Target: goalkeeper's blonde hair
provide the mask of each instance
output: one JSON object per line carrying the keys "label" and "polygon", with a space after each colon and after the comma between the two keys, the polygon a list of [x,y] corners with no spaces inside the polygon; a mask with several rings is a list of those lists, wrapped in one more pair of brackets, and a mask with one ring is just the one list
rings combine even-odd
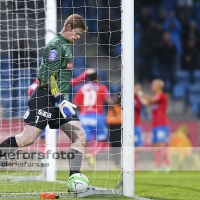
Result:
{"label": "goalkeeper's blonde hair", "polygon": [[64,28],[65,30],[65,27],[69,24],[70,24],[72,29],[77,28],[81,28],[85,31],[87,31],[88,27],[87,27],[85,22],[81,15],[77,14],[73,14],[69,16],[66,20],[64,24],[63,30]]}

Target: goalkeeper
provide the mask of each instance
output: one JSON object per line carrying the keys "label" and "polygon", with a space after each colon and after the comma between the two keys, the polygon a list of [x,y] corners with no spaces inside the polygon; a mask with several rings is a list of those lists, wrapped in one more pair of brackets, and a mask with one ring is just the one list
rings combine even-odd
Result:
{"label": "goalkeeper", "polygon": [[86,136],[84,131],[74,109],[76,106],[68,101],[69,97],[70,81],[72,76],[73,64],[73,59],[70,48],[70,44],[79,39],[82,33],[87,30],[86,24],[81,16],[77,14],[73,14],[68,17],[65,22],[62,31],[55,36],[44,48],[42,62],[39,69],[38,78],[38,86],[33,93],[28,103],[29,108],[24,116],[24,121],[26,124],[22,133],[8,138],[0,144],[0,149],[7,153],[20,147],[24,147],[32,144],[45,128],[49,124],[50,129],[55,129],[60,128],[70,138],[72,142],[70,150],[71,159],[69,160],[70,168],[70,174],[79,173],[82,161],[82,154],[86,141]]}

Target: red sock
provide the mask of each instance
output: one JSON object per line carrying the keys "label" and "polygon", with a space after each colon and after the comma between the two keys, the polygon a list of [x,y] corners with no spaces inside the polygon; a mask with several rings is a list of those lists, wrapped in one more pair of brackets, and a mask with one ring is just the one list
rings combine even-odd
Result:
{"label": "red sock", "polygon": [[156,163],[156,167],[159,169],[161,168],[161,151],[159,150],[155,150],[154,153],[154,155]]}
{"label": "red sock", "polygon": [[170,165],[168,154],[167,149],[167,147],[164,147],[162,150],[162,157],[164,161],[166,166],[169,167]]}
{"label": "red sock", "polygon": [[84,148],[84,150],[87,154],[87,152],[91,152],[93,148],[94,144],[90,143],[92,142],[87,142]]}
{"label": "red sock", "polygon": [[103,141],[99,141],[101,142],[96,142],[93,147],[92,154],[92,155],[96,155],[99,154],[105,145],[105,142]]}

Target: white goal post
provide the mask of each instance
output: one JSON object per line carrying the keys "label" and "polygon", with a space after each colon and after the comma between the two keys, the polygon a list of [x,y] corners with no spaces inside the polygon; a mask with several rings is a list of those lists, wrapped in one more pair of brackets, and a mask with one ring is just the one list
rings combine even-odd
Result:
{"label": "white goal post", "polygon": [[123,195],[131,197],[134,196],[134,0],[122,0],[122,10],[121,14],[122,18],[122,97],[123,119],[123,128],[122,149],[122,158],[123,180]]}

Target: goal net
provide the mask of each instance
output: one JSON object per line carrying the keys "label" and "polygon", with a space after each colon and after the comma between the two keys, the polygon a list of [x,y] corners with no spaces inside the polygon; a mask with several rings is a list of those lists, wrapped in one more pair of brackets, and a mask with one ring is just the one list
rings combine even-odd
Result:
{"label": "goal net", "polygon": [[[105,104],[103,104],[103,114],[101,119],[106,125],[106,130],[98,130],[103,128],[96,125],[92,139],[88,141],[85,150],[84,159],[82,165],[82,173],[88,177],[91,185],[103,188],[113,188],[120,183],[122,179],[121,146],[121,113],[118,108],[121,106],[120,96],[121,98],[121,0],[111,0],[107,1],[99,0],[58,0],[56,7],[48,7],[47,1],[39,0],[3,0],[0,3],[1,14],[0,12],[0,30],[1,34],[0,41],[1,52],[0,61],[0,126],[1,133],[0,138],[0,142],[11,136],[21,133],[24,126],[23,117],[28,107],[28,100],[29,98],[28,89],[35,79],[41,62],[42,53],[45,45],[50,38],[58,32],[60,32],[67,17],[74,13],[82,15],[85,20],[88,27],[87,33],[84,33],[80,40],[71,46],[74,59],[73,77],[77,77],[86,70],[90,68],[97,69],[99,80],[99,84],[103,84],[108,88],[109,98],[113,100],[116,112],[113,114],[111,109]],[[61,131],[46,129],[46,136],[38,137],[34,144],[28,147],[19,149],[17,154],[15,154],[14,159],[10,159],[6,166],[0,165],[0,183],[1,187],[0,192],[2,196],[14,196],[24,198],[28,195],[31,196],[47,191],[67,194],[67,181],[69,174],[68,160],[58,156],[60,152],[68,152],[71,143],[68,137]],[[81,84],[71,86],[70,101],[73,102],[76,93],[88,80],[83,80]],[[104,139],[97,142],[97,134],[101,131],[109,135]],[[50,159],[46,157],[46,153],[47,149],[56,153],[57,157]],[[91,104],[91,96],[89,95],[88,103]],[[90,125],[97,122],[90,120]],[[55,29],[52,27],[54,22]]]}

